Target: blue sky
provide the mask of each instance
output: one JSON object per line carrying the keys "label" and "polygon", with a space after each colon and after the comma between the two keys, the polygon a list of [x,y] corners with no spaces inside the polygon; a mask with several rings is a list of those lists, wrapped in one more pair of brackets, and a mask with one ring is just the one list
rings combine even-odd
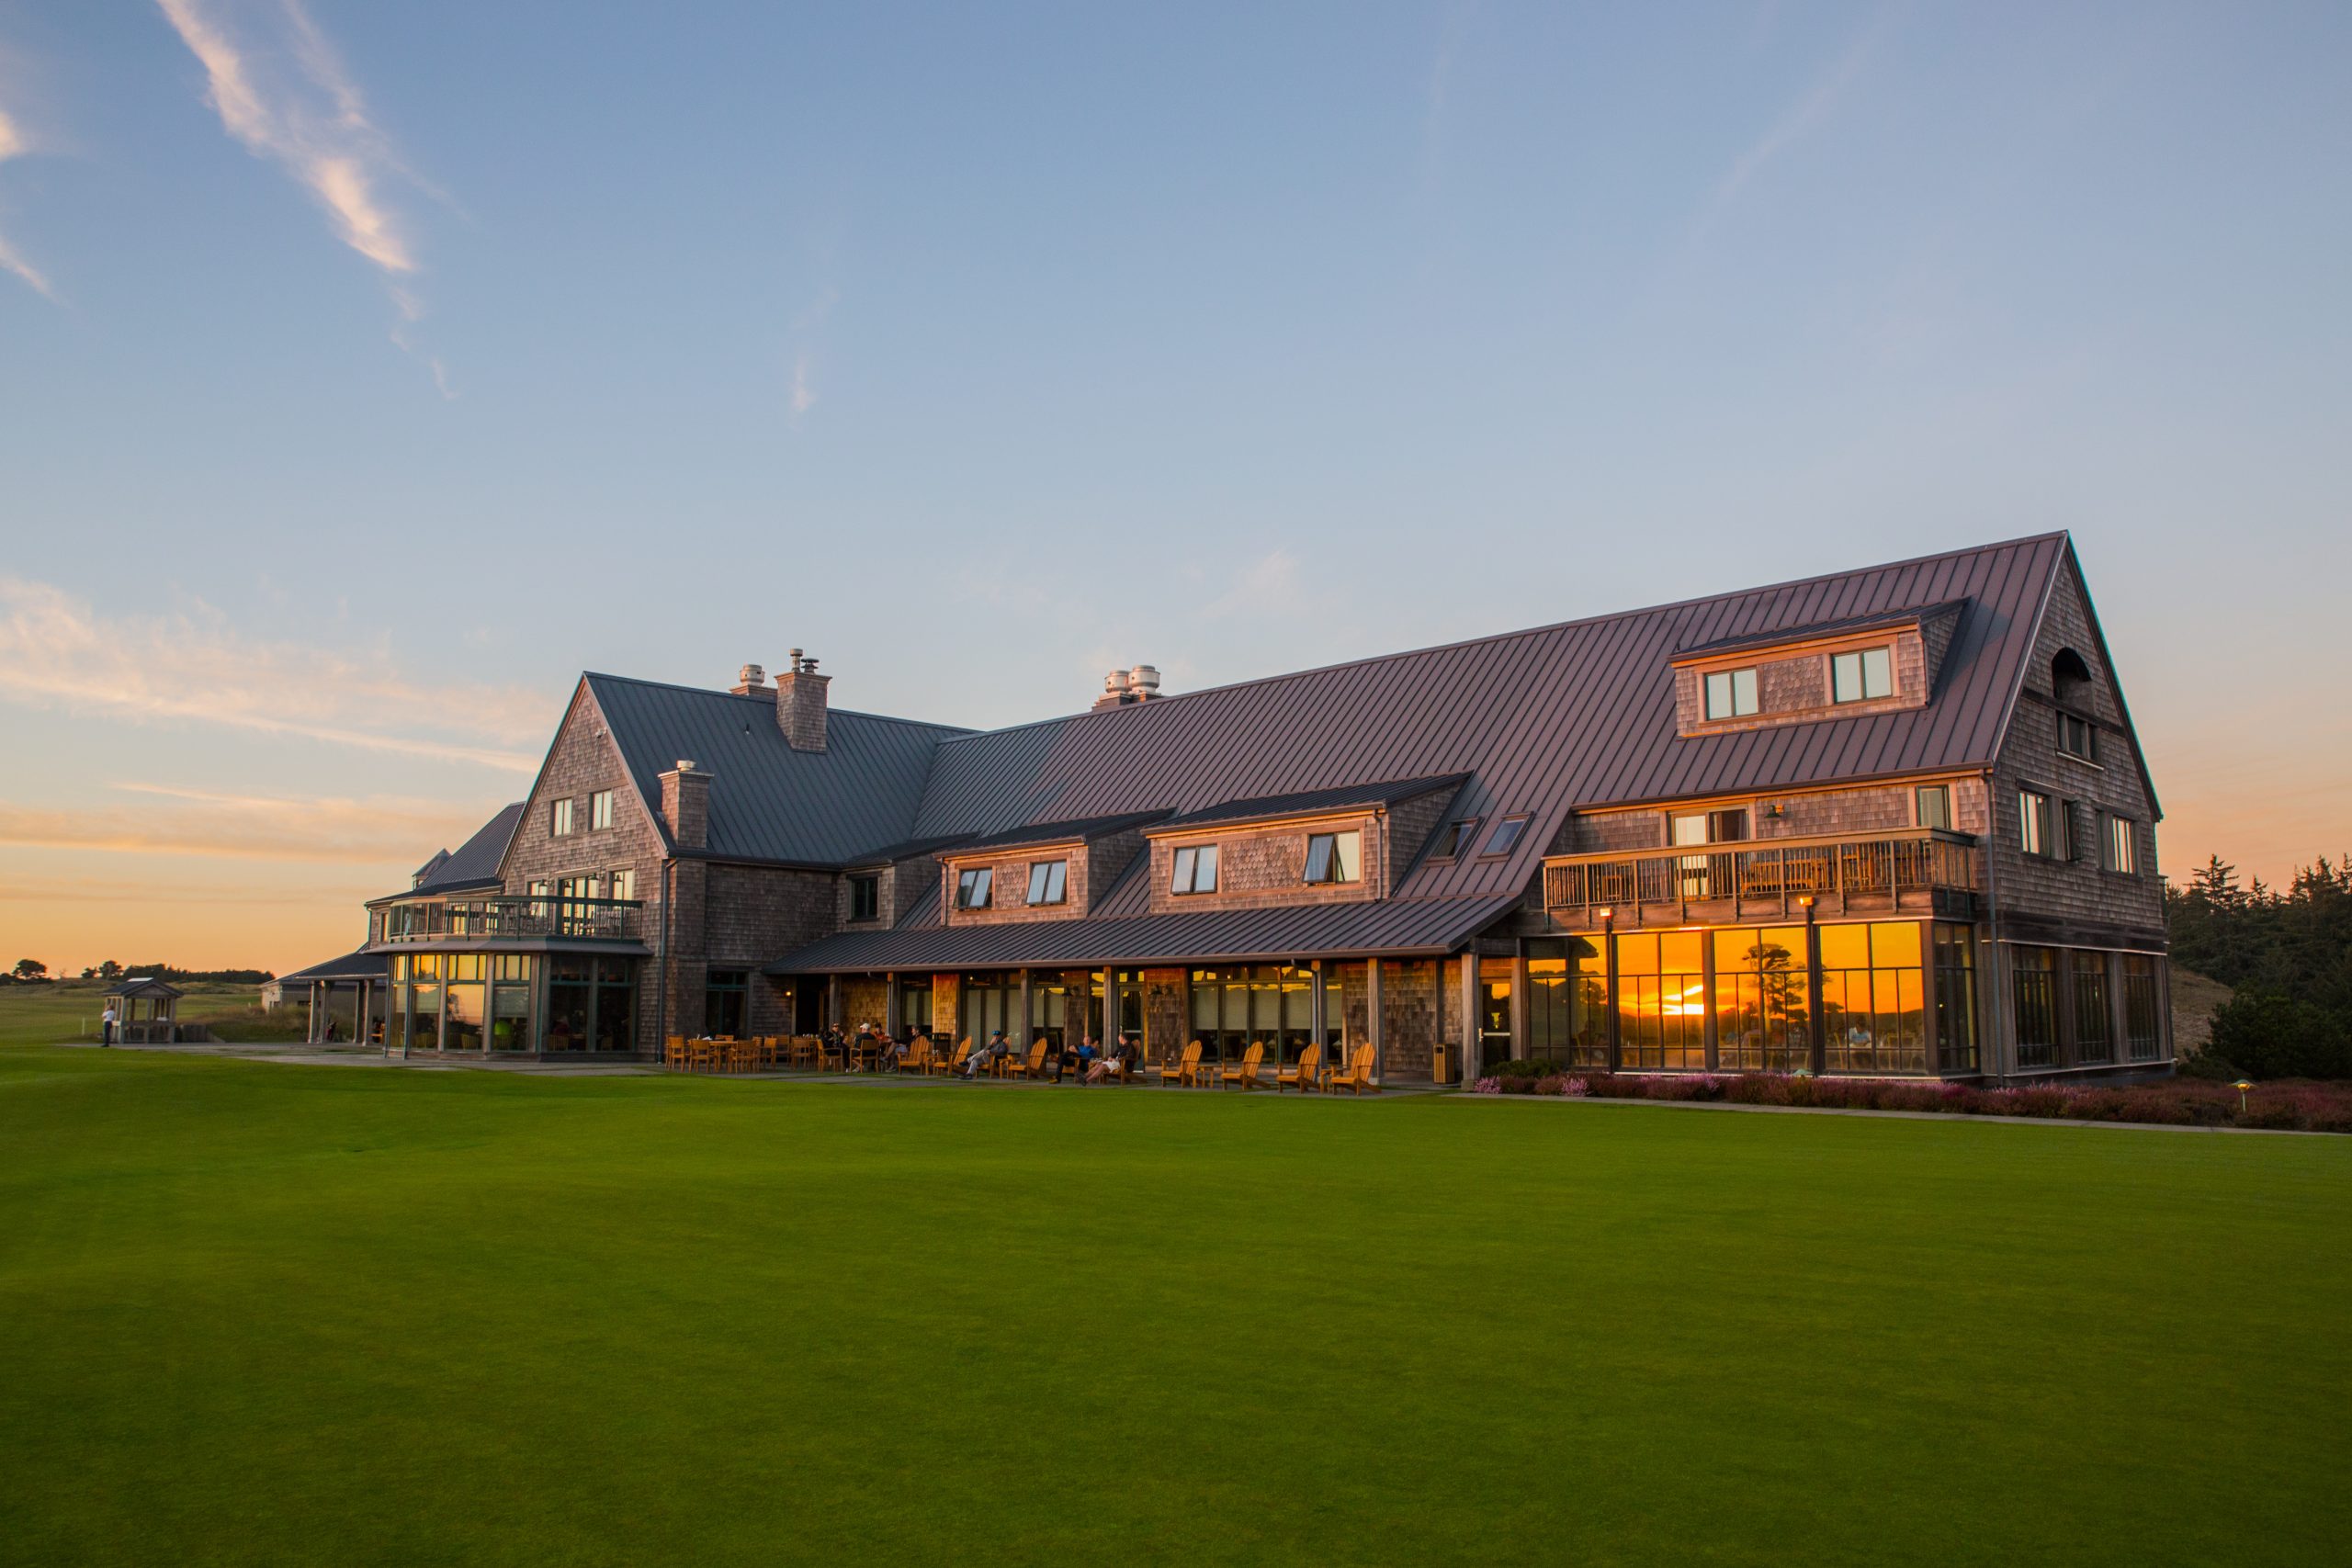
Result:
{"label": "blue sky", "polygon": [[822,655],[842,705],[983,725],[1082,706],[1110,664],[1157,661],[1170,690],[2059,527],[2075,530],[2165,799],[2168,871],[2218,851],[2269,875],[2345,844],[2346,494],[2352,494],[2352,10],[2325,6],[1295,6],[1275,9],[361,4],[327,0],[19,1],[0,23],[0,943],[76,967],[102,956],[301,964],[348,943],[354,905],[517,795],[581,668],[715,685],[797,645]]}

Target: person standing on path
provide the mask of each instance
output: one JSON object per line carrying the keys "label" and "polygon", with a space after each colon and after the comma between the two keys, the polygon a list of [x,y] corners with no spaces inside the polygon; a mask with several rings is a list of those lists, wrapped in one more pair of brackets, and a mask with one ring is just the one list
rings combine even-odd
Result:
{"label": "person standing on path", "polygon": [[102,1012],[102,1048],[110,1047],[113,1043],[118,1017],[115,1002],[108,1000]]}

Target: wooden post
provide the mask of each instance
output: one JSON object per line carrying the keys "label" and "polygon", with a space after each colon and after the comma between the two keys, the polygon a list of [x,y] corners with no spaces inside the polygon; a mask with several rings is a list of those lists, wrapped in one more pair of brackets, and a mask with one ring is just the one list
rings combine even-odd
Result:
{"label": "wooden post", "polygon": [[1476,1045],[1478,1036],[1478,964],[1475,941],[1464,950],[1462,960],[1461,1008],[1462,1033],[1456,1079],[1457,1083],[1474,1082],[1476,1075]]}
{"label": "wooden post", "polygon": [[898,973],[894,971],[886,973],[886,1007],[885,1028],[889,1036],[895,1041],[901,1032],[902,1019],[902,1004]]}
{"label": "wooden post", "polygon": [[1308,966],[1311,996],[1310,1017],[1311,1043],[1322,1044],[1326,1039],[1326,998],[1321,960],[1314,960]]}
{"label": "wooden post", "polygon": [[826,1027],[839,1030],[842,1024],[841,992],[838,974],[827,976],[826,986]]}
{"label": "wooden post", "polygon": [[1378,956],[1367,959],[1367,1020],[1371,1043],[1374,1051],[1374,1075],[1385,1078],[1385,1036],[1383,964]]}
{"label": "wooden post", "polygon": [[1019,1051],[1025,1055],[1032,1042],[1030,1037],[1033,1026],[1032,994],[1032,971],[1024,966],[1020,973],[1019,1027],[1014,1038]]}
{"label": "wooden post", "polygon": [[1517,943],[1518,949],[1512,959],[1510,1003],[1511,1050],[1513,1057],[1523,1059],[1527,1054],[1528,1024],[1527,993],[1528,989],[1528,964],[1523,940]]}

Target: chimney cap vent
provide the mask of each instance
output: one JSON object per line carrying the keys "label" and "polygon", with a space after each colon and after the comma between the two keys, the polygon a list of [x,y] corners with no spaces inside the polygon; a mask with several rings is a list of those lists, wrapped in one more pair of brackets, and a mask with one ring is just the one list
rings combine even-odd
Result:
{"label": "chimney cap vent", "polygon": [[755,662],[743,664],[739,671],[739,683],[748,687],[758,687],[765,682],[765,671],[763,666]]}

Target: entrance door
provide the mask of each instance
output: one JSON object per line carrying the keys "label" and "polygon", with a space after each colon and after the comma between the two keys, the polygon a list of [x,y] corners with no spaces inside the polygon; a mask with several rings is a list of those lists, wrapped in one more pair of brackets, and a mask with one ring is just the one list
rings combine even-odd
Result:
{"label": "entrance door", "polygon": [[1478,987],[1478,1032],[1480,1060],[1474,1076],[1483,1076],[1511,1057],[1511,984],[1507,973],[1492,974],[1482,972]]}

